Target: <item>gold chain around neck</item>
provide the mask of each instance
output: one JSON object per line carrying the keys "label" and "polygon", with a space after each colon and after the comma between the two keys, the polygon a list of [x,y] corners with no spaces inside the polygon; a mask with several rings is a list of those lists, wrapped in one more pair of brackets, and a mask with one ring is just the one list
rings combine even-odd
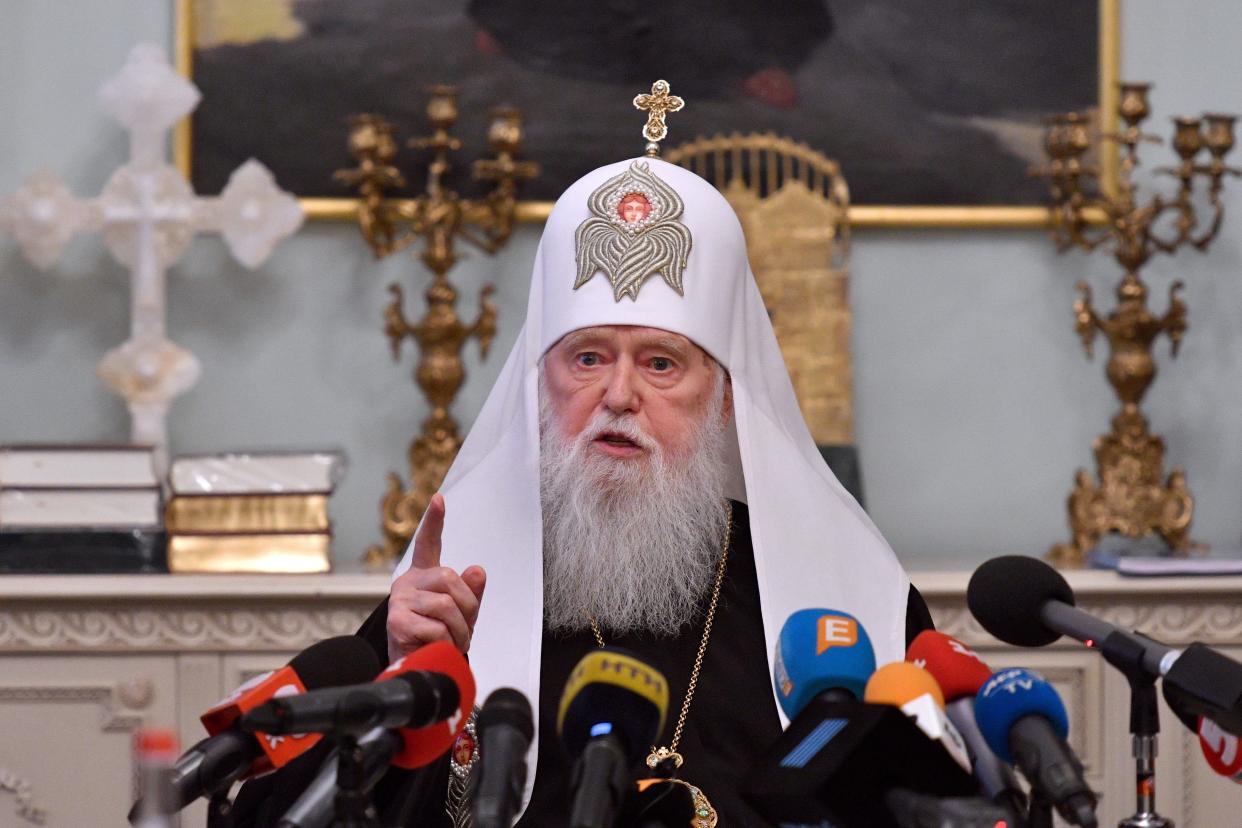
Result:
{"label": "gold chain around neck", "polygon": [[[681,736],[696,689],[706,649],[709,642],[713,623],[722,587],[732,535],[733,517],[732,508],[729,507],[724,543],[706,616],[704,629],[675,729],[668,747],[669,752],[675,753]],[[597,643],[601,648],[606,646],[599,626],[595,618],[590,616],[590,626]]]}

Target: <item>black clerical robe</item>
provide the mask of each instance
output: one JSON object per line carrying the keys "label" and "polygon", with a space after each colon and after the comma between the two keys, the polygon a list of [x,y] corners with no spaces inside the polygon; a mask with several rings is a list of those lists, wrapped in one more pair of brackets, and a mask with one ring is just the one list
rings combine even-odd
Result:
{"label": "black clerical robe", "polygon": [[[738,796],[738,781],[758,752],[779,737],[781,725],[772,689],[746,505],[733,503],[733,535],[720,600],[696,691],[677,750],[686,760],[678,776],[702,789],[718,812],[721,828],[758,828],[768,824]],[[597,645],[590,630],[566,636],[544,633],[538,713],[539,747],[537,776],[531,802],[518,825],[522,828],[558,828],[568,823],[570,759],[555,733],[556,712],[562,689],[574,665]],[[391,770],[376,788],[374,800],[384,826],[450,827],[444,807],[449,774],[447,756],[421,771]],[[670,695],[669,714],[658,744],[667,746],[676,724],[702,634],[703,612],[695,623],[674,639],[638,635],[605,636],[606,643],[626,648],[661,671],[668,680]],[[273,826],[311,778],[327,750],[319,746],[277,774],[248,784],[237,798],[237,825]],[[387,599],[372,614],[358,632],[375,648],[382,661],[387,661]],[[906,615],[907,643],[933,623],[922,596],[911,586]]]}

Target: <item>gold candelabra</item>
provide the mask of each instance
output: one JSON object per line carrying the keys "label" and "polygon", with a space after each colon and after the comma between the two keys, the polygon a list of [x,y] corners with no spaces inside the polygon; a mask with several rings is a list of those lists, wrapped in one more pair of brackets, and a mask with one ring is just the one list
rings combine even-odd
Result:
{"label": "gold candelabra", "polygon": [[453,153],[460,149],[460,141],[450,133],[458,117],[457,90],[451,86],[433,86],[426,111],[433,134],[408,141],[409,147],[430,152],[425,192],[416,198],[395,200],[385,197],[393,188],[405,186],[405,179],[393,163],[398,152],[392,124],[375,113],[353,116],[348,146],[358,166],[335,172],[335,179],[358,190],[361,197],[358,209],[359,227],[378,260],[423,240],[421,259],[434,275],[426,294],[427,310],[419,322],[411,324],[403,313],[404,292],[397,282],[387,286],[393,298],[384,311],[384,330],[397,360],[406,337],[414,340],[421,352],[414,376],[432,409],[408,450],[410,486],[405,488],[399,475],[390,471],[381,507],[383,542],[368,549],[363,559],[370,565],[390,565],[402,555],[432,495],[437,491],[463,440],[449,409],[465,378],[460,349],[472,338],[477,339],[484,358],[496,331],[496,308],[488,298],[494,289],[489,284],[481,290],[479,314],[472,323],[463,323],[455,310],[457,294],[445,275],[458,259],[453,248],[458,237],[490,254],[495,252],[509,239],[514,225],[518,184],[539,174],[537,163],[518,160],[522,137],[521,112],[507,107],[493,109],[487,136],[494,157],[473,162],[473,178],[494,183],[491,191],[479,199],[464,199],[446,186]]}
{"label": "gold candelabra", "polygon": [[[1139,144],[1163,142],[1140,127],[1150,113],[1148,98],[1150,84],[1120,84],[1119,114],[1124,126],[1116,133],[1095,133],[1086,114],[1072,113],[1051,117],[1045,139],[1048,162],[1035,172],[1048,182],[1053,212],[1052,237],[1060,253],[1075,247],[1088,251],[1106,247],[1125,271],[1116,291],[1117,306],[1105,317],[1094,310],[1091,289],[1083,280],[1077,284],[1076,329],[1090,358],[1097,333],[1103,333],[1111,349],[1105,372],[1122,405],[1111,421],[1111,431],[1093,442],[1099,481],[1080,468],[1068,502],[1071,541],[1052,547],[1050,558],[1061,566],[1080,566],[1086,553],[1105,533],[1116,532],[1133,539],[1158,533],[1175,553],[1185,554],[1191,546],[1189,531],[1194,508],[1183,470],[1175,467],[1162,483],[1165,443],[1150,431],[1138,405],[1157,374],[1152,352],[1153,341],[1162,333],[1169,337],[1174,358],[1187,329],[1187,308],[1179,295],[1183,282],[1172,282],[1168,307],[1162,317],[1147,309],[1148,290],[1137,272],[1156,253],[1171,254],[1188,244],[1204,252],[1220,231],[1224,210],[1220,195],[1225,174],[1237,176],[1239,171],[1225,165],[1224,158],[1234,144],[1234,116],[1217,114],[1174,118],[1172,146],[1180,162],[1155,172],[1178,179],[1177,190],[1171,197],[1157,193],[1140,202],[1134,181]],[[1100,187],[1100,170],[1087,161],[1088,151],[1103,141],[1113,142],[1121,149],[1120,176],[1114,193]],[[1203,228],[1200,206],[1196,204],[1196,182],[1205,182],[1210,221]],[[1091,213],[1103,214],[1104,222],[1091,222]],[[1196,160],[1206,150],[1206,160]]]}

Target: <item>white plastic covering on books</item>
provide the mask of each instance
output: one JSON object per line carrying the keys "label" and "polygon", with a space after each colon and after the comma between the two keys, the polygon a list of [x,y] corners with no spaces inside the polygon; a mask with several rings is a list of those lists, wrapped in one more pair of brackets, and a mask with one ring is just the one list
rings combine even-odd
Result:
{"label": "white plastic covering on books", "polygon": [[161,496],[158,488],[144,489],[49,489],[0,489],[0,528],[152,528],[162,524]]}
{"label": "white plastic covering on books", "polygon": [[291,493],[330,493],[343,477],[346,467],[345,455],[339,451],[318,451],[314,452],[258,452],[184,456],[174,459],[170,467],[169,482],[173,494],[268,494]]}
{"label": "white plastic covering on books", "polygon": [[149,446],[70,444],[54,445],[32,445],[0,445],[0,488],[69,488],[92,487],[105,488],[154,487],[159,485],[153,462],[153,449]]}

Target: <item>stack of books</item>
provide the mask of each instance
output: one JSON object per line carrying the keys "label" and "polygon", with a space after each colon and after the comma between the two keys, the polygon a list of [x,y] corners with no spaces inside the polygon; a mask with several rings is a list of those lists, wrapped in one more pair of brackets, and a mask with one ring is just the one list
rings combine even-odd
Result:
{"label": "stack of books", "polygon": [[147,445],[0,445],[0,572],[53,573],[155,572],[166,571],[161,490],[154,466],[153,449]]}
{"label": "stack of books", "polygon": [[181,456],[172,462],[169,475],[171,495],[164,514],[168,535],[168,564],[172,572],[222,572],[289,573],[324,572],[330,569],[331,524],[327,504],[343,467],[341,454],[333,452],[306,453],[260,453]]}

